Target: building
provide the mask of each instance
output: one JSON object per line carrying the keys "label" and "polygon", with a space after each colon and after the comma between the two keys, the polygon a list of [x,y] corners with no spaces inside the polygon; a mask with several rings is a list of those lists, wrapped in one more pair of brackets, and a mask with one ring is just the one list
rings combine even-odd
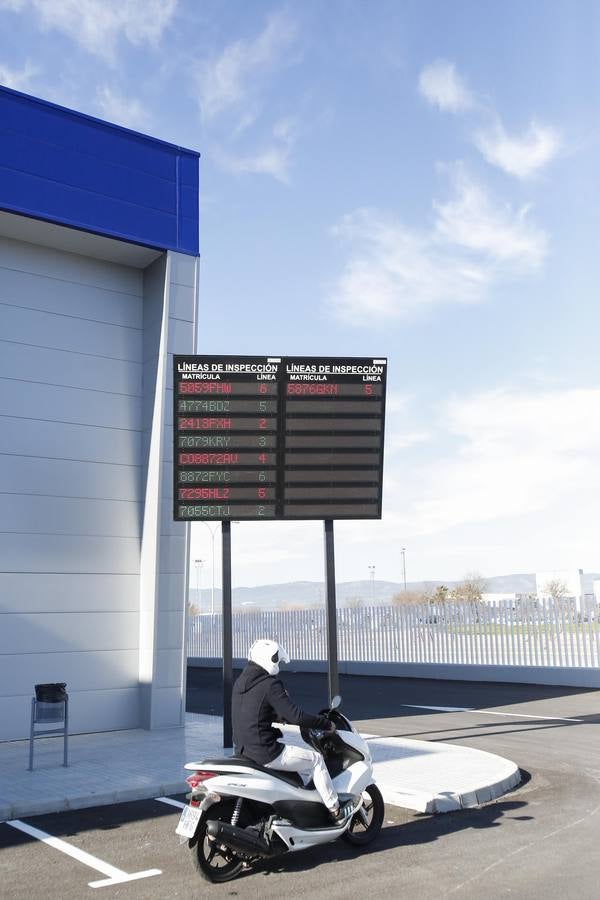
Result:
{"label": "building", "polygon": [[552,599],[562,599],[574,601],[578,610],[582,609],[584,602],[583,569],[568,569],[536,573],[536,591],[538,598],[544,601]]}
{"label": "building", "polygon": [[515,605],[522,595],[514,592],[482,592],[482,601],[486,603],[495,604],[510,604]]}
{"label": "building", "polygon": [[136,727],[156,728],[183,724],[185,691],[185,612],[189,526],[173,522],[171,473],[172,353],[195,352],[198,269],[198,154],[0,87],[0,741],[28,736],[30,700],[35,683],[65,681],[70,697],[70,730],[75,733]]}

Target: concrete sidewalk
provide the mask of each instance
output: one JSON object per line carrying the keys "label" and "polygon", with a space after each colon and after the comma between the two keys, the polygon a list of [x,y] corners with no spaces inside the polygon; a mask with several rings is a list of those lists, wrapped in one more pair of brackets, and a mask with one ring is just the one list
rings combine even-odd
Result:
{"label": "concrete sidewalk", "polygon": [[[36,739],[33,773],[28,771],[28,741],[0,743],[0,822],[9,819],[181,793],[186,790],[184,766],[186,762],[222,755],[222,718],[215,716],[187,713],[186,727],[152,732],[137,730],[70,736],[69,741],[69,768],[62,767],[62,739]],[[444,812],[485,802],[500,796],[518,784],[520,777],[518,766],[504,758],[466,747],[400,738],[385,738],[369,735],[369,743],[373,757],[375,778],[387,803],[425,812]]]}

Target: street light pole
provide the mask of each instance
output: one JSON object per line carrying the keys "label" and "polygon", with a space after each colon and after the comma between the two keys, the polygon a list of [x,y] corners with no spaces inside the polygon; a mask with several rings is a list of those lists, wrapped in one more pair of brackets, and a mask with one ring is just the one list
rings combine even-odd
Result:
{"label": "street light pole", "polygon": [[406,575],[405,554],[406,548],[402,547],[401,549],[402,557],[403,579],[404,588],[404,592],[406,592],[407,587],[406,580]]}
{"label": "street light pole", "polygon": [[368,566],[370,577],[370,583],[371,603],[372,607],[374,604],[374,587],[375,569],[375,565],[370,565]]}
{"label": "street light pole", "polygon": [[196,586],[197,602],[199,611],[201,607],[200,580],[200,575],[204,560],[200,559],[195,559],[194,561],[196,573]]}
{"label": "street light pole", "polygon": [[212,557],[212,580],[211,603],[211,614],[214,614],[214,605],[215,583],[215,536],[219,526],[215,524],[213,529],[207,522],[202,522],[208,529],[211,535]]}

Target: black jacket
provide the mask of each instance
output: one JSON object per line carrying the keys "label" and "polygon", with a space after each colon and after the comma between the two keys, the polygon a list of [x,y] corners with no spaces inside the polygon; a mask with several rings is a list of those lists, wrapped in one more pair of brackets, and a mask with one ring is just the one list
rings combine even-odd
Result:
{"label": "black jacket", "polygon": [[260,666],[250,661],[233,685],[232,706],[233,734],[236,754],[246,756],[258,764],[265,765],[277,757],[283,749],[282,744],[277,741],[283,736],[280,730],[272,727],[272,721],[298,725],[309,728],[325,728],[329,722],[325,717],[305,713],[291,701],[280,678],[276,676],[271,676]]}

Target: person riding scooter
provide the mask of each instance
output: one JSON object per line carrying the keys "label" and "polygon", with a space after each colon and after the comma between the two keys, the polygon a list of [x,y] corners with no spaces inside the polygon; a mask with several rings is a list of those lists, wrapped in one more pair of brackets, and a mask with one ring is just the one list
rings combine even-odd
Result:
{"label": "person riding scooter", "polygon": [[335,731],[335,726],[326,717],[306,713],[292,702],[278,674],[280,662],[289,663],[289,654],[276,640],[261,639],[254,642],[249,652],[248,663],[234,684],[232,702],[233,735],[236,755],[247,757],[257,764],[276,770],[298,772],[307,784],[312,777],[315,786],[336,825],[344,823],[352,811],[352,803],[341,806],[321,754],[310,748],[285,743],[279,730],[271,725],[275,721],[328,731]]}

